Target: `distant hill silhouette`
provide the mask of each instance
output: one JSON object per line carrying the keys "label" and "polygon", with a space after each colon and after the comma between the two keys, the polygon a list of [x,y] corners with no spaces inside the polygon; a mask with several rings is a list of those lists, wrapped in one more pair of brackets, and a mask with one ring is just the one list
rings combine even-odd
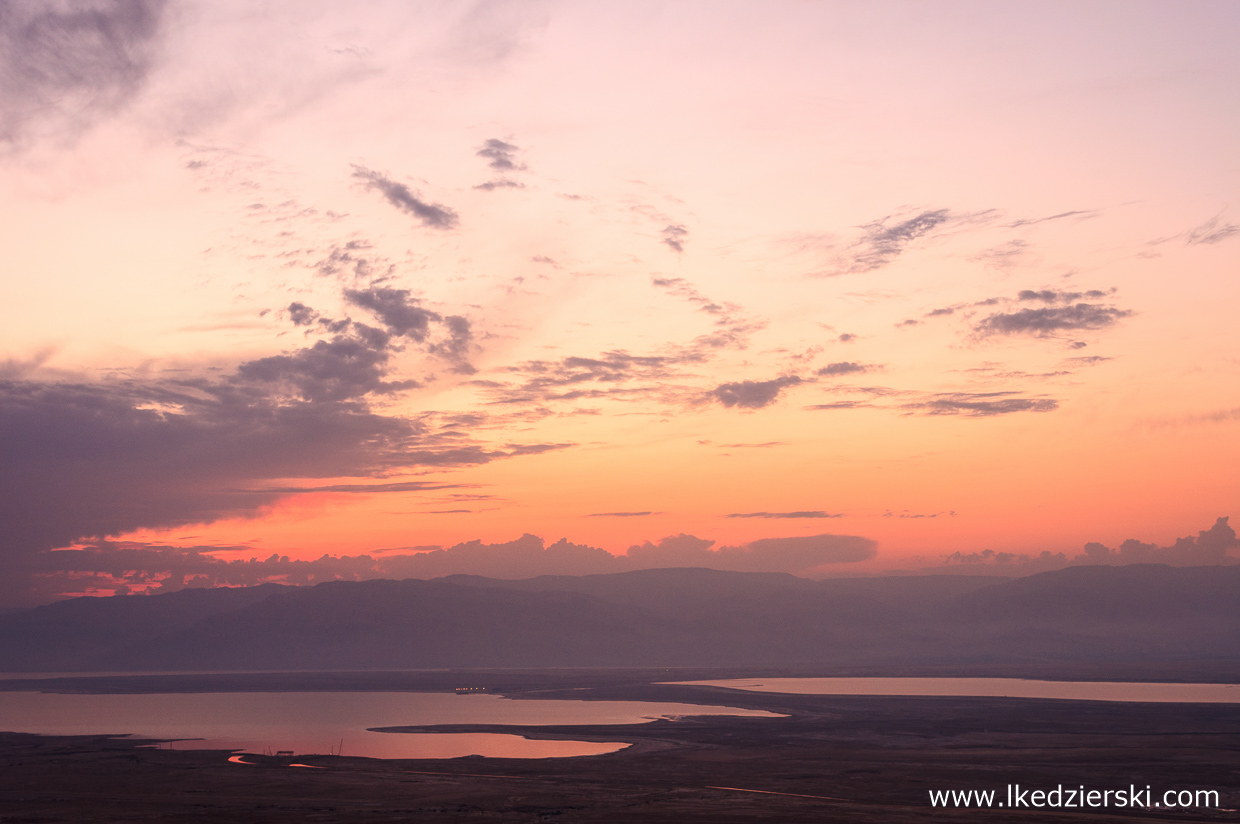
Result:
{"label": "distant hill silhouette", "polygon": [[76,599],[0,616],[0,671],[89,671],[436,668],[441,667],[757,666],[820,664],[885,664],[1222,661],[1240,659],[1240,567],[1179,567],[1135,565],[1070,568],[1017,579],[940,575],[815,581],[777,573],[726,572],[704,569],[656,569],[613,574],[501,580],[461,575],[431,580],[336,582],[315,586],[185,590],[165,595]]}

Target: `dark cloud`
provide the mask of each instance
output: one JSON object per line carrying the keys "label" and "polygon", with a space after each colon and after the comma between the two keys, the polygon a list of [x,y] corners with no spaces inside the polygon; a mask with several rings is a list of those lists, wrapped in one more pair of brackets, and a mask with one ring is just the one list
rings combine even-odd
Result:
{"label": "dark cloud", "polygon": [[444,317],[437,313],[423,308],[418,300],[412,297],[410,290],[372,286],[365,289],[345,289],[343,294],[348,303],[371,311],[393,335],[407,338],[420,343],[426,341],[433,324],[442,327],[446,334],[442,339],[431,344],[426,351],[452,363],[452,371],[461,374],[473,374],[477,371],[468,361],[473,339],[472,326],[466,318],[456,315]]}
{"label": "dark cloud", "polygon": [[476,151],[476,156],[487,159],[489,168],[504,172],[524,170],[526,166],[516,161],[516,153],[520,147],[499,139],[492,138],[487,140],[480,149]]}
{"label": "dark cloud", "polygon": [[373,286],[366,289],[346,289],[343,294],[348,303],[370,310],[392,334],[408,337],[418,342],[425,340],[432,321],[442,321],[442,317],[436,313],[421,308],[418,301],[412,297],[409,290]]}
{"label": "dark cloud", "polygon": [[815,374],[822,377],[829,377],[863,373],[869,371],[872,367],[854,362],[837,362],[829,364],[825,367],[816,370]]}
{"label": "dark cloud", "polygon": [[901,405],[903,409],[930,415],[962,415],[972,417],[987,417],[1028,411],[1037,412],[1053,411],[1059,407],[1055,399],[1016,397],[1014,392],[967,393],[959,392],[930,395],[926,399]]}
{"label": "dark cloud", "polygon": [[661,242],[670,248],[679,253],[684,251],[684,243],[689,233],[685,226],[678,224],[672,224],[665,227],[661,233]]}
{"label": "dark cloud", "polygon": [[854,334],[850,333],[843,333],[837,337],[837,341],[841,343],[849,343],[857,340],[858,336]]}
{"label": "dark cloud", "polygon": [[309,307],[299,302],[293,302],[287,308],[287,312],[292,323],[296,326],[309,326],[319,319],[319,314]]}
{"label": "dark cloud", "polygon": [[1218,243],[1228,239],[1240,233],[1240,225],[1222,221],[1221,215],[1212,218],[1201,225],[1188,232],[1185,237],[1185,243],[1189,245],[1205,244],[1209,245]]}
{"label": "dark cloud", "polygon": [[472,375],[478,371],[469,362],[468,357],[472,348],[473,335],[471,322],[462,316],[452,315],[442,319],[448,334],[446,338],[430,347],[428,352],[443,358],[452,364],[451,370],[458,374]]}
{"label": "dark cloud", "polygon": [[96,119],[120,109],[133,98],[145,82],[154,61],[166,0],[61,0],[55,3],[38,0],[8,0],[0,5],[0,142],[18,147],[43,125],[67,131],[72,135],[88,127]]}
{"label": "dark cloud", "polygon": [[949,316],[955,314],[955,308],[951,307],[946,307],[933,310],[927,313],[924,317],[932,317]]}
{"label": "dark cloud", "polygon": [[783,389],[803,383],[801,378],[794,376],[785,376],[766,381],[745,381],[725,383],[718,386],[708,394],[728,408],[759,409],[774,403]]}
{"label": "dark cloud", "polygon": [[349,323],[346,331],[291,352],[242,363],[237,369],[233,384],[251,389],[269,397],[290,397],[309,402],[341,402],[359,399],[371,394],[385,394],[417,387],[417,381],[385,381],[391,356],[389,334],[383,331],[360,323]]}
{"label": "dark cloud", "polygon": [[229,374],[211,378],[152,378],[144,381],[74,382],[0,380],[0,486],[0,591],[0,600],[23,601],[30,597],[30,562],[40,552],[84,537],[113,535],[139,528],[161,528],[252,515],[285,496],[307,492],[414,491],[435,488],[427,482],[396,486],[339,484],[327,487],[271,486],[277,480],[384,476],[405,468],[462,466],[565,448],[567,444],[513,444],[490,449],[472,438],[470,423],[445,416],[441,427],[433,415],[410,419],[373,412],[371,400],[419,385],[414,381],[388,378],[396,340],[431,340],[426,326],[439,323],[449,334],[427,350],[448,358],[460,357],[470,332],[463,318],[425,313],[402,289],[374,288],[348,292],[349,301],[371,309],[388,328],[322,318],[305,304],[291,304],[287,312],[293,323],[327,337],[281,354],[244,362]]}
{"label": "dark cloud", "polygon": [[367,188],[379,191],[391,205],[417,218],[426,226],[438,229],[451,229],[456,227],[459,221],[457,213],[448,207],[423,201],[405,185],[391,180],[378,172],[354,165],[353,177],[365,182]]}
{"label": "dark cloud", "polygon": [[[434,452],[432,433],[416,422],[374,414],[360,401],[286,399],[240,377],[226,382],[152,385],[0,382],[0,454],[6,469],[0,478],[0,565],[21,565],[26,556],[88,536],[102,536],[145,527],[166,527],[252,514],[282,496],[278,492],[244,491],[272,478],[365,476],[419,462],[410,451]],[[0,574],[13,588],[25,585],[18,575]]]}
{"label": "dark cloud", "polygon": [[727,515],[728,518],[742,518],[747,519],[751,518],[772,519],[807,519],[840,518],[842,514],[834,514],[823,511],[791,511],[787,512],[767,512],[733,513]]}
{"label": "dark cloud", "polygon": [[1026,308],[1014,312],[993,314],[981,320],[975,327],[975,333],[979,336],[1025,334],[1040,337],[1052,336],[1060,332],[1085,330],[1092,331],[1103,330],[1115,325],[1119,320],[1131,316],[1133,312],[1106,305],[1089,303],[1077,303],[1072,305],[1054,306],[1034,309]]}

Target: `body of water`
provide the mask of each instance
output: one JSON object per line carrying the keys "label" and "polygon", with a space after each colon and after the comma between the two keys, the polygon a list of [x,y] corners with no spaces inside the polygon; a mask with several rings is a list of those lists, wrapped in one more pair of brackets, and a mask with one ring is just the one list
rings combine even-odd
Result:
{"label": "body of water", "polygon": [[691,715],[735,715],[775,717],[773,713],[717,706],[627,701],[514,700],[486,694],[387,692],[282,692],[142,694],[72,694],[0,691],[0,730],[51,735],[124,735],[162,739],[187,739],[162,746],[180,749],[226,749],[257,753],[291,750],[298,755],[335,753],[376,758],[452,758],[471,755],[518,758],[560,757],[603,754],[624,748],[626,743],[534,740],[507,734],[416,734],[371,732],[367,728],[444,724],[571,725],[640,723],[654,719]]}
{"label": "body of water", "polygon": [[1006,678],[936,678],[854,677],[808,678],[774,678],[671,682],[690,685],[713,686],[752,691],[824,695],[946,696],[963,697],[996,697],[1163,703],[1240,703],[1240,685],[1230,684],[1054,681]]}

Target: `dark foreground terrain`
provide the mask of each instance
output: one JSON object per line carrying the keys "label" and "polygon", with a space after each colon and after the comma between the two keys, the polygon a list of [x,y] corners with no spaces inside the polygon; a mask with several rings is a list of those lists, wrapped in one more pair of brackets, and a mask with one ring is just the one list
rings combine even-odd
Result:
{"label": "dark foreground terrain", "polygon": [[[544,673],[443,673],[375,675],[347,685],[355,689],[442,689],[448,682],[469,683],[523,698],[669,700],[741,706],[788,714],[786,719],[704,717],[626,726],[523,727],[463,726],[416,728],[420,731],[516,732],[530,737],[633,741],[629,749],[606,756],[537,760],[482,759],[383,761],[344,757],[298,755],[294,762],[321,768],[289,767],[290,759],[251,757],[253,764],[229,764],[227,752],[154,749],[127,739],[0,734],[0,822],[305,822],[486,821],[523,822],[823,822],[1140,820],[1163,821],[1240,821],[1240,705],[1141,704],[997,699],[797,696],[654,684],[660,673],[611,671]],[[929,790],[994,789],[1002,801],[1008,783],[1049,790],[1057,786],[1109,789],[1152,786],[1155,801],[1164,789],[1218,790],[1222,809],[1089,811],[933,809]],[[43,688],[141,691],[237,689],[236,676],[195,681],[187,675],[44,681]],[[324,676],[250,676],[256,689],[344,689],[344,674]],[[700,677],[704,673],[676,672],[675,677]]]}

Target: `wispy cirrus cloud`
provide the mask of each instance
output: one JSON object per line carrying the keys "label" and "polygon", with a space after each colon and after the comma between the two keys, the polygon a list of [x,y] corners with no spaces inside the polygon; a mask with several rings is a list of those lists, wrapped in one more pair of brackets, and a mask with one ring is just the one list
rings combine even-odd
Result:
{"label": "wispy cirrus cloud", "polygon": [[58,138],[77,136],[101,117],[112,114],[130,102],[144,86],[153,66],[165,21],[166,0],[64,0],[55,3],[36,0],[10,0],[0,7],[0,147],[22,148],[40,131]]}
{"label": "wispy cirrus cloud", "polygon": [[1240,225],[1222,220],[1222,215],[1217,215],[1186,233],[1184,242],[1188,245],[1211,245],[1216,244],[1240,234]]}
{"label": "wispy cirrus cloud", "polygon": [[754,518],[763,519],[820,519],[845,517],[840,513],[830,513],[819,510],[807,511],[767,512],[730,513],[725,517],[730,518],[750,519]]}
{"label": "wispy cirrus cloud", "polygon": [[1049,412],[1059,408],[1056,399],[1023,397],[1015,392],[951,392],[930,395],[923,399],[902,404],[901,408],[912,413],[936,416],[941,415],[958,415],[970,417],[991,417],[1021,412]]}
{"label": "wispy cirrus cloud", "polygon": [[895,261],[910,245],[942,228],[959,222],[967,216],[955,213],[946,208],[925,210],[907,217],[887,216],[861,226],[862,235],[847,247],[834,269],[819,274],[819,276],[827,276],[870,272],[883,268]]}

